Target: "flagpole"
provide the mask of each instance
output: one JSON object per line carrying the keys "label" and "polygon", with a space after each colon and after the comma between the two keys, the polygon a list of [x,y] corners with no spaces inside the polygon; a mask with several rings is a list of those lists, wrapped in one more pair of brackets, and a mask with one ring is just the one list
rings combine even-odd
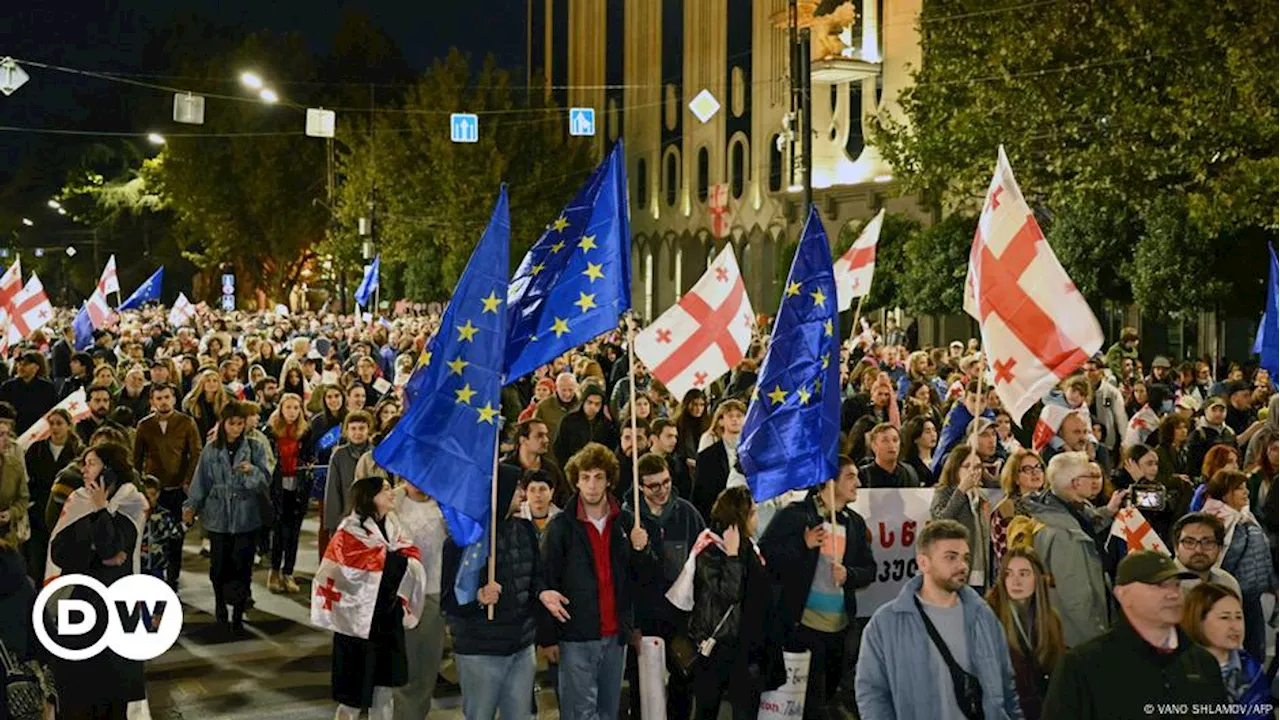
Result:
{"label": "flagpole", "polygon": [[628,371],[630,390],[630,425],[632,433],[632,467],[634,519],[633,529],[637,529],[641,526],[640,519],[641,514],[639,481],[637,424],[636,407],[636,383],[634,346],[635,338],[633,314],[629,311],[626,319],[627,327]]}
{"label": "flagpole", "polygon": [[[501,428],[495,435],[493,454],[493,468],[491,480],[491,509],[489,523],[489,537],[488,584],[496,583],[496,534],[497,518],[499,510],[497,506],[498,500],[499,449],[500,445]],[[489,605],[487,609],[487,616],[489,621],[493,621],[495,617],[495,605]]]}

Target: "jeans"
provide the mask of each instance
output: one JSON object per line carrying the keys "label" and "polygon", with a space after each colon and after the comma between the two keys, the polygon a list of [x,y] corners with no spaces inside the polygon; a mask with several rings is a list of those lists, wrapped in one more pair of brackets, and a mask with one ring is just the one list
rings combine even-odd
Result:
{"label": "jeans", "polygon": [[405,629],[405,644],[408,675],[408,684],[394,689],[394,717],[398,720],[423,720],[429,712],[442,658],[445,629],[445,622],[440,610],[440,595],[426,595],[420,622],[414,629]]}
{"label": "jeans", "polygon": [[558,688],[562,720],[615,720],[619,714],[621,687],[625,665],[626,647],[616,635],[592,641],[561,642]]}
{"label": "jeans", "polygon": [[462,691],[464,716],[468,720],[492,720],[499,711],[503,719],[527,718],[529,714],[529,699],[532,692],[535,670],[535,650],[531,645],[510,655],[502,656],[472,655],[455,655],[455,662]]}
{"label": "jeans", "polygon": [[793,631],[787,649],[798,652],[808,650],[811,654],[807,686],[805,696],[804,719],[825,718],[825,706],[835,697],[844,672],[845,640],[848,629],[835,633],[823,632],[798,624]]}
{"label": "jeans", "polygon": [[[164,580],[173,588],[177,590],[182,561],[184,537],[179,536],[165,546],[165,553],[168,564],[165,570]],[[180,487],[162,490],[157,501],[158,505],[165,508],[177,519],[182,519],[183,506],[188,494]]]}
{"label": "jeans", "polygon": [[301,527],[306,510],[306,498],[295,492],[285,491],[282,496],[272,532],[271,551],[271,570],[282,571],[284,575],[293,575],[298,550]]}

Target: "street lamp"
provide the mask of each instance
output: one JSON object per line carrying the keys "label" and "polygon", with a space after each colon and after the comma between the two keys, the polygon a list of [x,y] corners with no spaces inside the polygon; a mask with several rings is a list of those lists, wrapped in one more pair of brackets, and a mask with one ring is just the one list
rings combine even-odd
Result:
{"label": "street lamp", "polygon": [[260,90],[259,95],[260,99],[267,103],[272,104],[278,102],[279,98],[278,94],[275,91],[268,88],[264,88]]}
{"label": "street lamp", "polygon": [[47,204],[49,208],[57,210],[57,209],[61,208],[61,204],[55,199],[50,199]]}
{"label": "street lamp", "polygon": [[66,216],[67,212],[65,208],[64,208],[60,206],[57,209],[57,213],[61,216]]}
{"label": "street lamp", "polygon": [[240,77],[241,82],[247,87],[253,90],[259,90],[263,88],[263,81],[261,77],[254,72],[246,71],[241,74]]}
{"label": "street lamp", "polygon": [[150,143],[157,145],[162,145],[166,142],[165,138],[161,135],[157,133],[152,132],[147,135],[147,138]]}
{"label": "street lamp", "polygon": [[24,226],[30,227],[34,226],[34,222],[31,219],[23,217],[21,221]]}

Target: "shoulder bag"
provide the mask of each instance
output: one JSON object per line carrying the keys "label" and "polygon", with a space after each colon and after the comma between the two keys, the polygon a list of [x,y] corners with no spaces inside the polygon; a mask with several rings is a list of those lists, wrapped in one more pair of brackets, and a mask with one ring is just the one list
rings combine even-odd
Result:
{"label": "shoulder bag", "polygon": [[933,643],[941,655],[948,668],[952,678],[955,697],[962,714],[969,720],[984,720],[982,687],[978,678],[961,667],[955,659],[946,643],[940,636],[924,610],[918,597],[914,599],[918,612]]}

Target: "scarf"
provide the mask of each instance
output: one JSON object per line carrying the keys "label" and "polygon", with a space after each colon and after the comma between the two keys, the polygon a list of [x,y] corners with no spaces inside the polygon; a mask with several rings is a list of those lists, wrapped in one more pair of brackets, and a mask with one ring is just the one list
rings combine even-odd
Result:
{"label": "scarf", "polygon": [[[148,505],[146,498],[136,488],[132,483],[127,482],[120,486],[113,496],[108,500],[106,510],[113,515],[124,514],[134,525],[137,532],[134,549],[132,553],[132,572],[137,575],[140,571],[140,550]],[[65,503],[50,536],[49,546],[47,550],[46,568],[44,581],[46,585],[62,575],[62,569],[53,561],[51,548],[58,535],[73,523],[97,511],[91,504],[87,488],[81,487],[72,492]]]}
{"label": "scarf", "polygon": [[1221,568],[1222,563],[1232,542],[1234,532],[1241,522],[1257,522],[1251,511],[1247,506],[1241,510],[1236,510],[1220,500],[1213,498],[1207,498],[1201,511],[1215,516],[1222,522],[1226,531],[1222,545],[1222,550],[1214,564],[1214,568]]}
{"label": "scarf", "polygon": [[407,628],[416,627],[421,615],[426,592],[426,573],[421,561],[421,555],[413,540],[404,530],[396,514],[390,512],[384,519],[385,535],[373,518],[360,519],[353,513],[343,519],[330,541],[312,584],[311,622],[319,628],[362,639],[368,638],[388,552],[398,552],[408,558],[407,568],[397,592],[405,613],[403,625]]}

